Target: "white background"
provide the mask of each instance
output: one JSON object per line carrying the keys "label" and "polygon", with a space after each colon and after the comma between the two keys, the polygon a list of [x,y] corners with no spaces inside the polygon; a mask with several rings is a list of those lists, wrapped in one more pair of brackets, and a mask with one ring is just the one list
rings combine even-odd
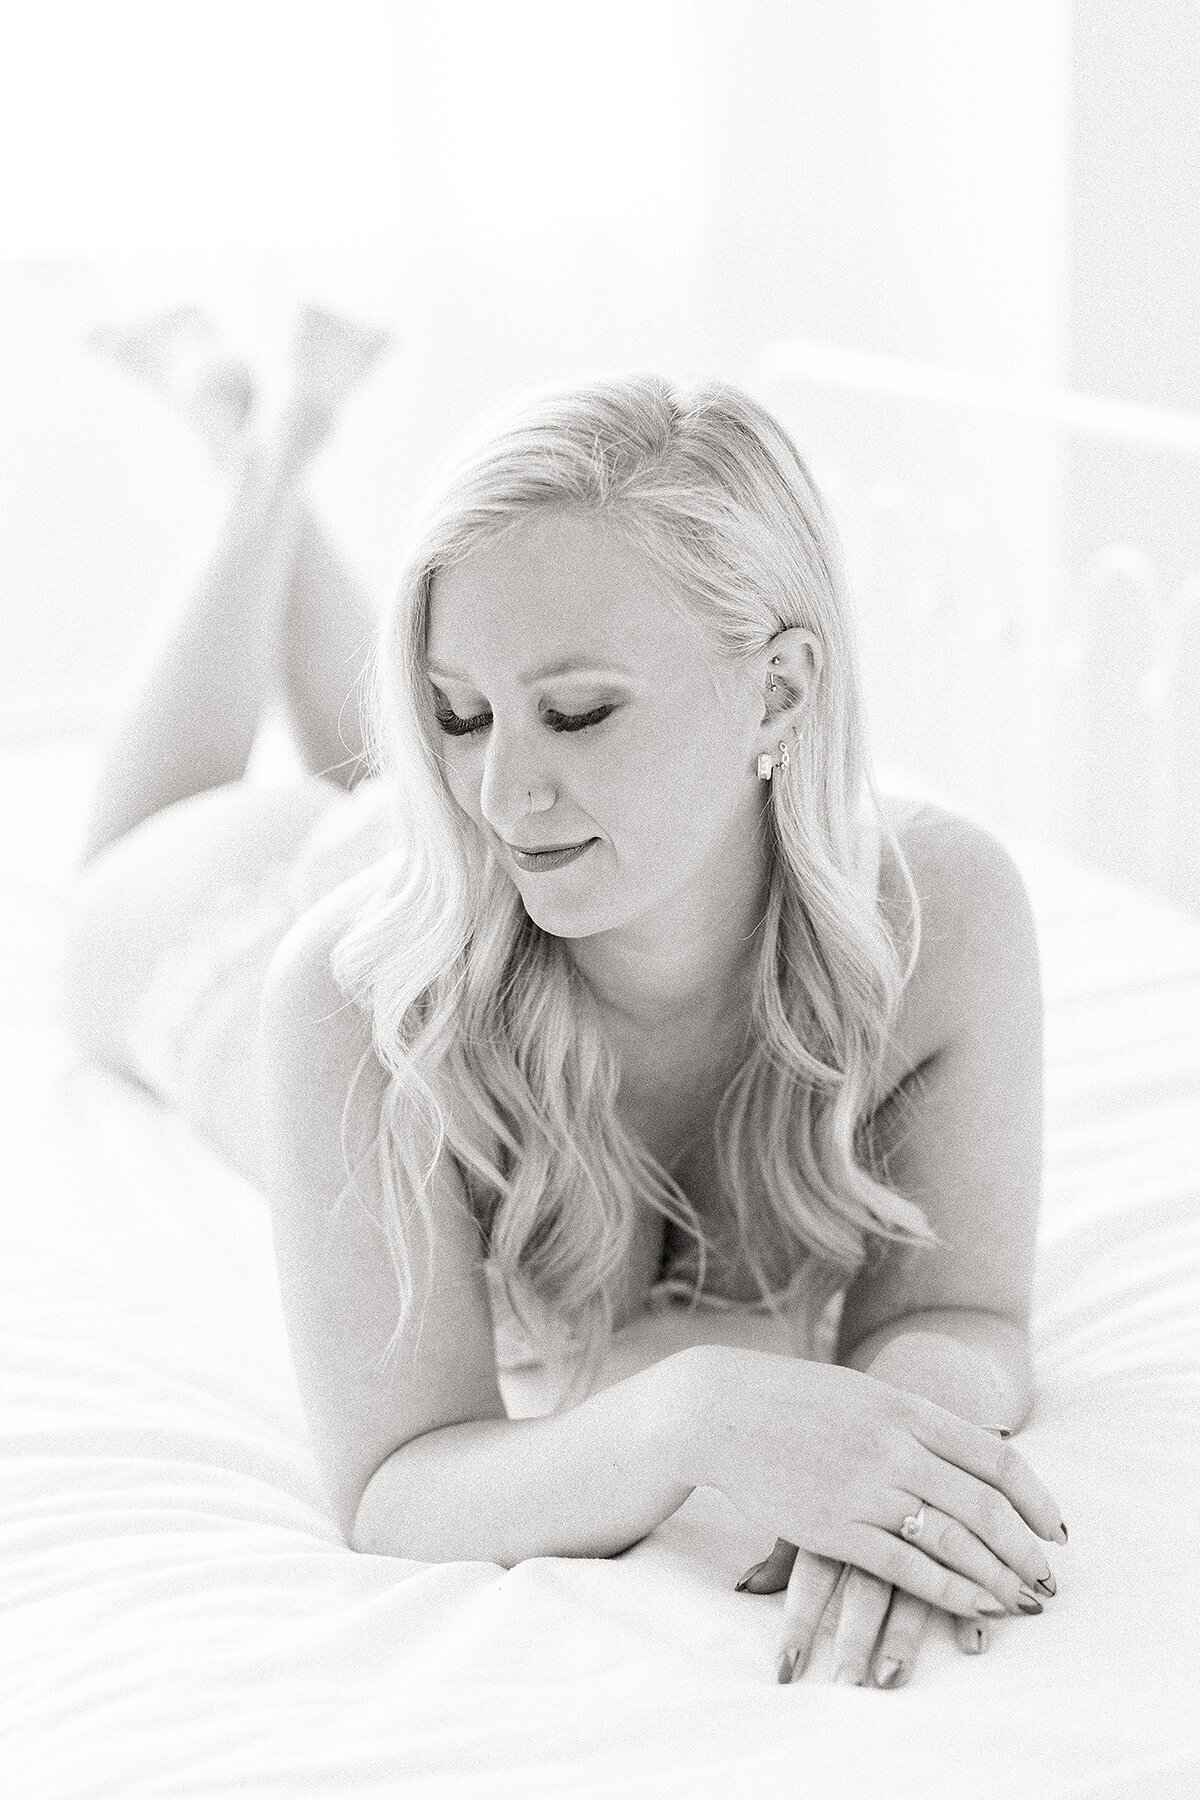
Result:
{"label": "white background", "polygon": [[95,322],[198,299],[277,381],[294,301],[309,293],[387,322],[399,349],[353,405],[315,480],[335,528],[377,602],[387,594],[409,510],[439,449],[479,407],[521,383],[634,365],[741,378],[771,340],[796,335],[1026,382],[1071,385],[1160,405],[1200,408],[1200,255],[1199,8],[1160,0],[970,0],[742,0],[610,0],[602,9],[537,0],[282,5],[259,0],[91,5],[47,0],[8,28],[0,78],[0,475],[6,514],[0,545],[0,731],[10,736],[102,722],[106,693],[188,548],[209,528],[218,493],[199,448],[160,406],[82,348]]}

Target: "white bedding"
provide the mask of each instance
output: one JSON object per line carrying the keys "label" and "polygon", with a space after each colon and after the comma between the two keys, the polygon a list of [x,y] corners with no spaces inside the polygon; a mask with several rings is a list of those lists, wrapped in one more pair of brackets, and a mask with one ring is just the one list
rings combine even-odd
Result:
{"label": "white bedding", "polygon": [[1072,1541],[1054,1556],[1060,1591],[1040,1618],[1001,1621],[989,1654],[967,1659],[938,1626],[908,1687],[895,1692],[774,1684],[772,1651],[781,1601],[734,1594],[734,1579],[767,1548],[715,1494],[700,1492],[651,1538],[616,1560],[537,1559],[509,1571],[484,1563],[429,1566],[349,1553],[325,1516],[288,1358],[264,1201],[148,1097],[74,1057],[52,1012],[57,903],[89,763],[85,746],[0,765],[2,965],[3,1344],[0,1374],[0,1790],[6,1800],[127,1796],[625,1796],[963,1797],[1200,1795],[1200,1531],[1200,921],[1045,851],[1013,843],[1038,912],[1048,1013],[1048,1146],[1036,1327],[1039,1405],[1021,1444],[1063,1501]]}

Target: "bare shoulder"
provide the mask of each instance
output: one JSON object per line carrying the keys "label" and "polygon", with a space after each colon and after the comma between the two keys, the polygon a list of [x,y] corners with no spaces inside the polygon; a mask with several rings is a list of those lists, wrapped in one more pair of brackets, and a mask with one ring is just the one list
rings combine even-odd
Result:
{"label": "bare shoulder", "polygon": [[[885,794],[884,807],[920,901],[921,931],[918,958],[906,989],[895,1033],[897,1059],[910,1071],[973,1028],[990,995],[1006,982],[1038,980],[1037,932],[1026,885],[1013,856],[997,834],[980,823],[939,804]],[[892,917],[908,918],[909,902],[904,876],[892,847],[885,841],[881,851],[880,898]]]}

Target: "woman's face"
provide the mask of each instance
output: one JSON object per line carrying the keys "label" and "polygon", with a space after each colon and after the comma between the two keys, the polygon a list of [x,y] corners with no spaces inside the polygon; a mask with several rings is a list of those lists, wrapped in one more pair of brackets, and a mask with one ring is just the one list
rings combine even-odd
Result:
{"label": "woman's face", "polygon": [[[671,605],[647,563],[600,520],[566,511],[538,515],[433,579],[426,651],[446,776],[453,796],[495,850],[535,923],[554,935],[579,939],[661,914],[663,926],[690,913],[697,898],[728,895],[736,918],[743,910],[730,888],[758,891],[763,785],[755,778],[764,709],[752,675],[728,673],[717,688],[711,649]],[[525,864],[515,853],[584,844],[583,853],[557,866]]]}

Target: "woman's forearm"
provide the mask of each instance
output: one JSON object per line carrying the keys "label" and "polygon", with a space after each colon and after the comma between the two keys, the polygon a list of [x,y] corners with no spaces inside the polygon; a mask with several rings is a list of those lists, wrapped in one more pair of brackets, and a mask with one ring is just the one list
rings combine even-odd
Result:
{"label": "woman's forearm", "polygon": [[677,1510],[692,1490],[686,1474],[700,1396],[697,1360],[686,1349],[596,1393],[565,1413],[523,1420],[483,1419],[442,1427],[406,1443],[380,1466],[364,1491],[349,1539],[354,1550],[422,1560],[487,1560],[507,1566],[542,1555],[608,1556],[631,1546]]}
{"label": "woman's forearm", "polygon": [[844,1364],[931,1400],[978,1425],[1016,1430],[1026,1421],[1032,1401],[1032,1380],[1027,1333],[1021,1325],[998,1315],[980,1311],[947,1309],[910,1315],[871,1334],[842,1358]]}

